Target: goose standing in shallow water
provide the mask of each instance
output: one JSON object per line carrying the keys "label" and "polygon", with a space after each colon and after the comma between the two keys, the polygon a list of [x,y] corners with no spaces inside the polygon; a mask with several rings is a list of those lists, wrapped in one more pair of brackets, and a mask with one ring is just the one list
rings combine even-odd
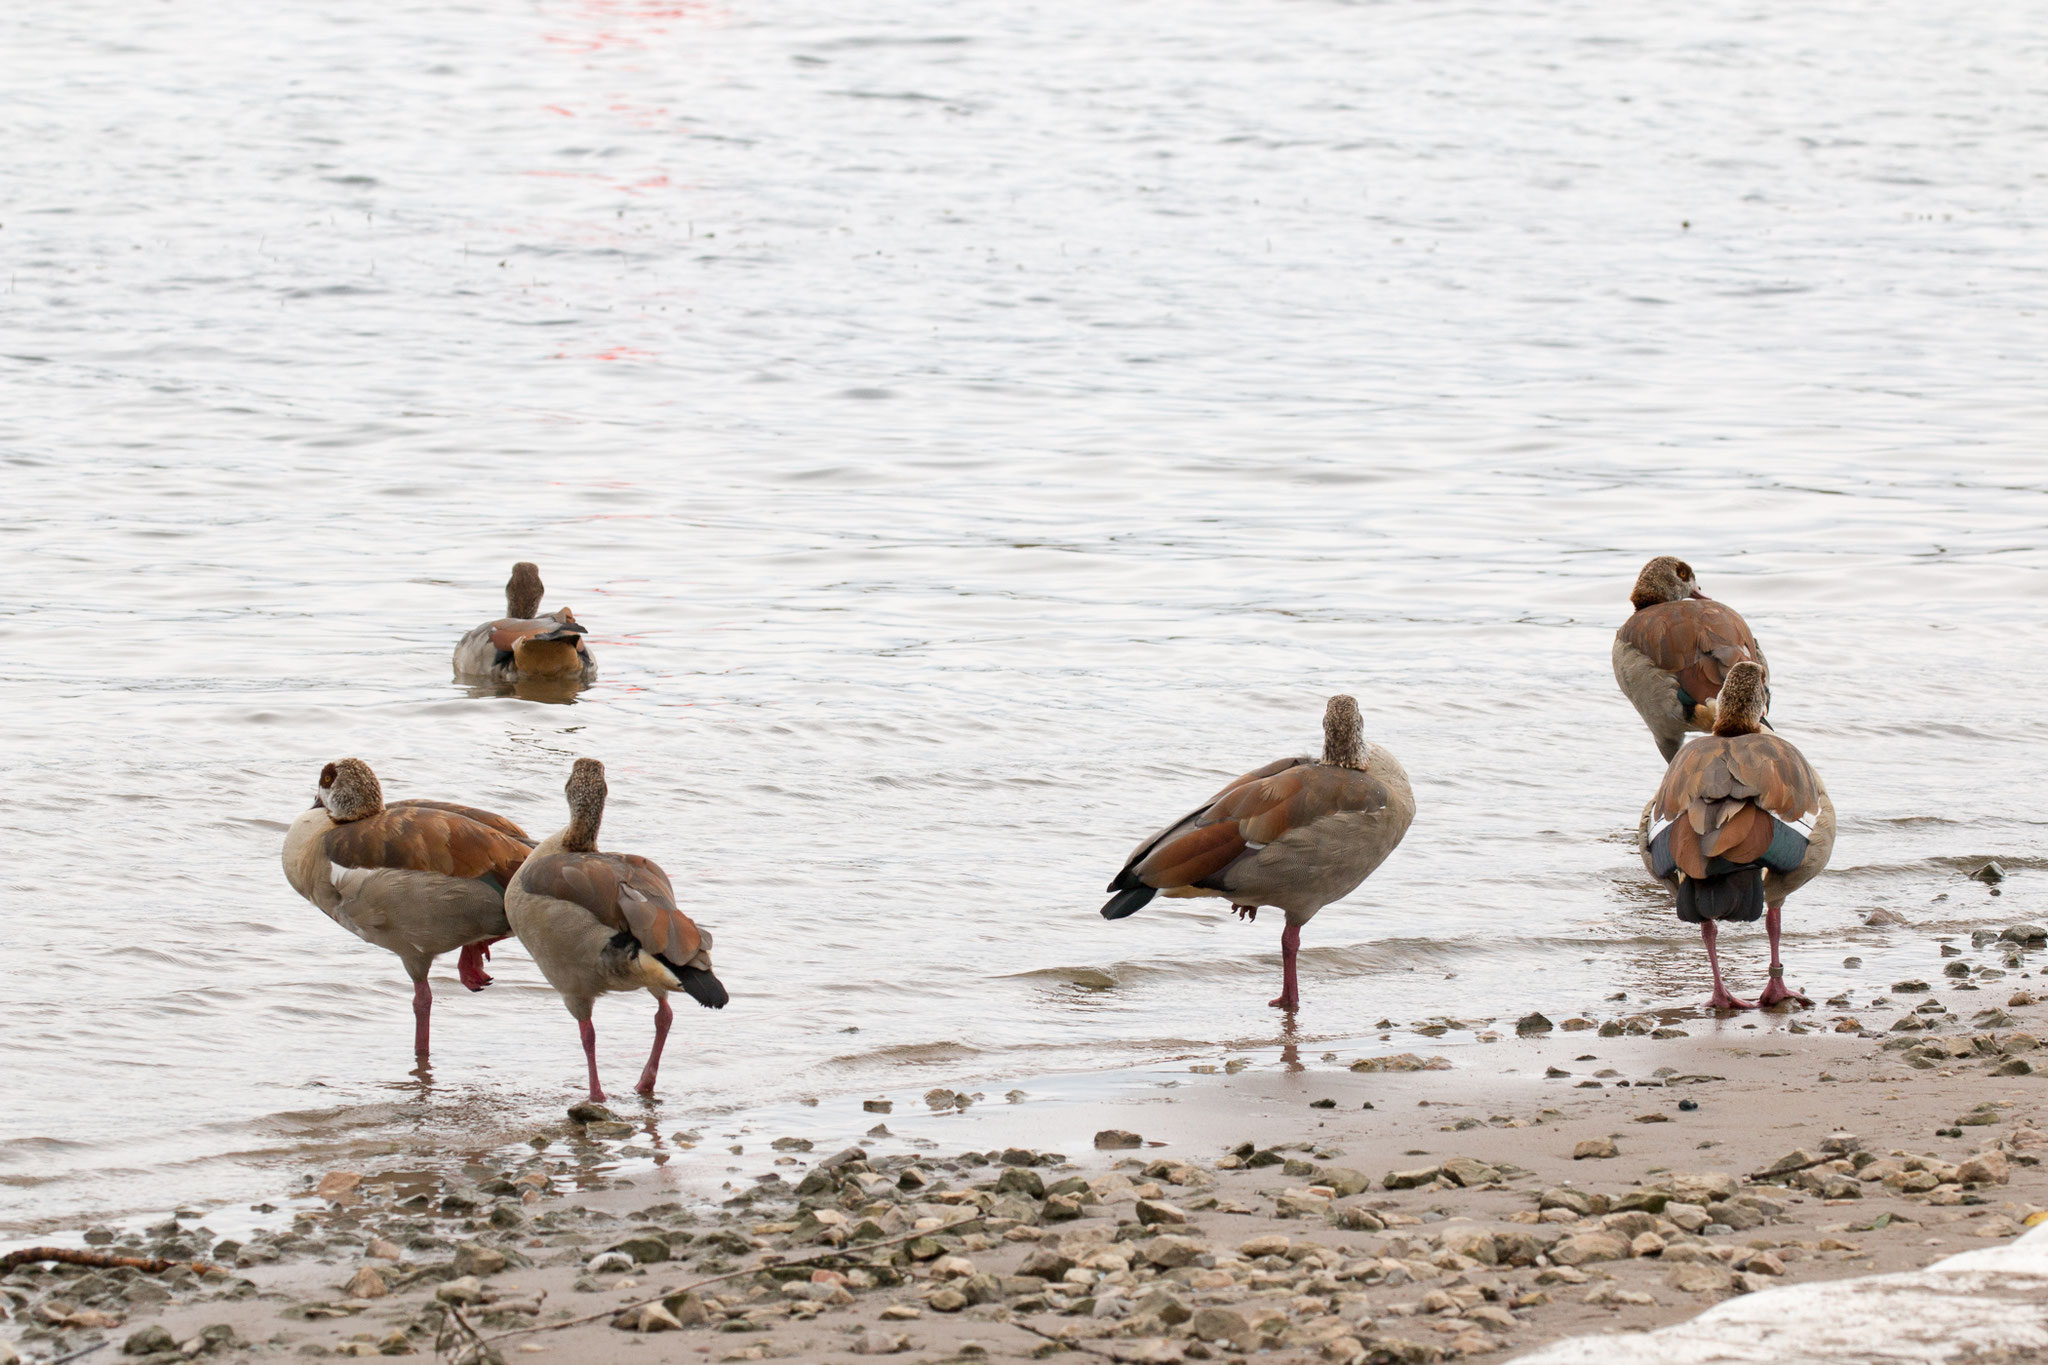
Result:
{"label": "goose standing in shallow water", "polygon": [[453,654],[453,667],[460,676],[489,678],[497,682],[552,681],[589,684],[596,680],[597,669],[584,641],[585,630],[567,607],[542,616],[539,608],[544,589],[536,564],[522,562],[515,564],[506,586],[507,617],[472,628],[461,638]]}
{"label": "goose standing in shallow water", "polygon": [[[1789,1000],[1810,1006],[1809,998],[1785,986],[1780,955],[1781,911],[1785,898],[1814,878],[1829,860],[1836,831],[1835,809],[1819,776],[1790,741],[1761,729],[1769,702],[1763,667],[1752,661],[1734,665],[1722,686],[1713,735],[1690,742],[1671,764],[1639,827],[1639,849],[1651,874],[1674,884],[1679,919],[1699,924],[1713,975],[1713,1008],[1747,1009]],[[1715,945],[1720,921],[1750,922],[1764,914],[1771,958],[1768,984],[1754,1004],[1734,997],[1723,984]]]}
{"label": "goose standing in shallow water", "polygon": [[302,896],[359,938],[398,954],[414,984],[415,1052],[423,1058],[429,1051],[432,992],[426,976],[435,957],[459,948],[458,975],[468,989],[479,992],[493,980],[481,969],[491,944],[510,934],[504,907],[504,890],[527,857],[531,843],[517,825],[491,813],[447,802],[411,800],[385,805],[377,777],[361,759],[344,758],[323,767],[313,807],[296,817],[287,833],[281,858],[288,881]]}
{"label": "goose standing in shallow water", "polygon": [[1364,741],[1360,710],[1352,697],[1338,694],[1326,704],[1323,758],[1286,758],[1239,777],[1190,814],[1140,843],[1107,889],[1115,893],[1100,913],[1111,921],[1131,915],[1159,893],[1172,897],[1214,896],[1227,898],[1240,918],[1253,921],[1260,906],[1280,907],[1287,919],[1282,935],[1283,991],[1270,1005],[1293,1012],[1299,1005],[1296,962],[1301,929],[1320,909],[1354,891],[1398,845],[1414,817],[1414,800],[1406,773],[1387,750]]}
{"label": "goose standing in shallow water", "polygon": [[1668,765],[1690,731],[1712,731],[1717,698],[1729,669],[1740,661],[1754,661],[1768,670],[1762,651],[1743,618],[1731,608],[1708,598],[1699,589],[1690,566],[1673,556],[1659,556],[1642,568],[1630,598],[1634,612],[1617,632],[1611,655],[1616,681],[1647,725]]}
{"label": "goose standing in shallow water", "polygon": [[603,764],[591,759],[577,759],[566,787],[571,823],[536,847],[507,892],[506,913],[511,927],[577,1022],[587,1062],[590,1100],[602,1103],[592,1014],[595,998],[602,993],[646,989],[657,998],[654,1043],[635,1090],[651,1096],[672,1015],[666,994],[680,988],[707,1008],[724,1008],[729,996],[710,967],[711,936],[678,909],[668,877],[653,861],[634,855],[598,852],[595,846],[607,795]]}

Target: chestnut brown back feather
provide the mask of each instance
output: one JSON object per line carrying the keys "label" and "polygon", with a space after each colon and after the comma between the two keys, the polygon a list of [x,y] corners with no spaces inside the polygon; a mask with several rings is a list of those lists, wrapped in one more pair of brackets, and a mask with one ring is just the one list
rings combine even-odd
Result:
{"label": "chestnut brown back feather", "polygon": [[632,934],[644,950],[659,955],[677,966],[685,963],[698,952],[703,940],[694,922],[676,906],[672,886],[660,867],[644,857],[596,852],[565,852],[543,856],[527,871],[523,885],[530,892],[576,904],[611,929]]}
{"label": "chestnut brown back feather", "polygon": [[1133,870],[1143,884],[1159,888],[1204,885],[1256,845],[1265,845],[1335,814],[1382,810],[1389,800],[1385,785],[1363,770],[1286,759],[1239,780],[1194,817],[1195,826],[1160,842],[1140,859]]}
{"label": "chestnut brown back feather", "polygon": [[1688,877],[1705,877],[1707,860],[1716,856],[1738,863],[1757,861],[1771,845],[1772,815],[1789,823],[1818,814],[1820,781],[1796,747],[1773,732],[1729,736],[1710,736],[1690,742],[1672,761],[1653,803],[1653,820],[1674,820],[1671,843],[1673,861]]}
{"label": "chestnut brown back feather", "polygon": [[[491,624],[490,644],[498,651],[511,651],[522,641],[536,636],[549,634],[560,630],[564,624],[574,624],[572,617],[568,622],[551,617],[541,617],[532,619],[503,619]],[[580,651],[583,643],[579,638],[576,643]]]}
{"label": "chestnut brown back feather", "polygon": [[330,861],[342,867],[433,872],[460,878],[494,877],[502,887],[509,884],[528,856],[529,845],[520,838],[452,812],[415,803],[341,825],[326,833],[323,847]]}
{"label": "chestnut brown back feather", "polygon": [[464,804],[429,799],[407,798],[390,804],[389,809],[417,808],[440,811],[458,815],[518,839],[531,847],[535,842],[520,826],[503,816]]}
{"label": "chestnut brown back feather", "polygon": [[1715,698],[1733,665],[1748,659],[1763,664],[1761,649],[1741,616],[1721,602],[1698,599],[1686,599],[1655,604],[1638,610],[1619,628],[1622,639],[1642,652],[1657,668],[1677,676],[1680,686],[1698,702]]}

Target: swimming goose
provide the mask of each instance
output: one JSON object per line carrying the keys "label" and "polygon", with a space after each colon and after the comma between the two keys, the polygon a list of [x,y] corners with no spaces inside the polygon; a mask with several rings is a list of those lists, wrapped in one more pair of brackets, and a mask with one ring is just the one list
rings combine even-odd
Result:
{"label": "swimming goose", "polygon": [[1280,907],[1287,917],[1282,936],[1283,991],[1269,1004],[1291,1012],[1299,1007],[1296,961],[1301,929],[1320,909],[1354,891],[1398,845],[1414,817],[1414,800],[1406,772],[1387,750],[1364,741],[1360,710],[1352,697],[1338,694],[1326,704],[1322,758],[1288,757],[1239,777],[1191,813],[1140,843],[1107,889],[1115,894],[1100,910],[1105,919],[1129,917],[1159,893],[1172,897],[1218,896],[1228,899],[1240,918],[1253,921],[1260,906]]}
{"label": "swimming goose", "polygon": [[482,968],[491,944],[510,935],[502,898],[532,844],[518,826],[496,814],[445,801],[409,800],[385,805],[378,779],[363,760],[347,758],[324,765],[312,808],[298,815],[287,832],[281,859],[288,881],[302,896],[359,938],[397,954],[414,983],[415,1051],[428,1054],[432,992],[426,975],[435,957],[459,948],[458,975],[468,989],[479,992],[493,980]]}
{"label": "swimming goose", "polygon": [[542,616],[539,607],[544,589],[536,564],[524,562],[515,564],[506,586],[507,617],[472,628],[458,643],[452,659],[457,674],[509,683],[536,680],[555,680],[590,684],[597,678],[596,666],[584,642],[585,630],[567,607]]}
{"label": "swimming goose", "polygon": [[[1733,666],[1722,684],[1713,735],[1691,741],[1677,756],[1639,824],[1639,850],[1650,873],[1674,885],[1680,921],[1699,924],[1713,975],[1712,1008],[1747,1009],[1789,1000],[1810,1006],[1808,997],[1785,986],[1780,958],[1781,909],[1787,896],[1813,879],[1827,864],[1835,837],[1836,814],[1824,784],[1800,752],[1785,738],[1761,731],[1770,697],[1761,665],[1746,660]],[[1754,1004],[1734,997],[1722,982],[1716,947],[1719,922],[1752,922],[1764,915],[1771,959],[1768,984]]]}
{"label": "swimming goose", "polygon": [[653,1046],[635,1089],[651,1096],[672,1015],[666,994],[679,988],[708,1008],[724,1008],[729,995],[710,967],[711,936],[677,908],[669,879],[659,866],[642,856],[598,852],[595,845],[608,791],[601,762],[578,758],[565,788],[570,812],[569,826],[539,843],[514,880],[505,899],[508,922],[577,1022],[587,1062],[590,1100],[604,1101],[595,1059],[594,1000],[601,993],[647,989],[657,1000]]}
{"label": "swimming goose", "polygon": [[1769,671],[1763,653],[1745,621],[1732,608],[1707,598],[1698,588],[1691,566],[1670,555],[1651,559],[1640,572],[1630,599],[1635,611],[1617,632],[1611,653],[1616,682],[1644,720],[1668,765],[1689,732],[1713,730],[1716,700],[1729,669],[1738,661],[1753,660]]}

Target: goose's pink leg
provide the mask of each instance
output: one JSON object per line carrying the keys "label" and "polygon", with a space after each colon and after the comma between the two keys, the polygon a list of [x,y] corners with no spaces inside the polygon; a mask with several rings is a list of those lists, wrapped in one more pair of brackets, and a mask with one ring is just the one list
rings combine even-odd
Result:
{"label": "goose's pink leg", "polygon": [[1809,1008],[1813,1003],[1810,998],[1784,984],[1782,964],[1780,960],[1781,903],[1767,906],[1766,925],[1771,957],[1769,982],[1756,1001],[1760,1007],[1788,1000]]}
{"label": "goose's pink leg", "polygon": [[415,1053],[424,1058],[429,1052],[430,1028],[430,1016],[432,1004],[432,994],[429,982],[423,977],[414,983],[413,1008],[415,1016]]}
{"label": "goose's pink leg", "polygon": [[672,1019],[672,1010],[665,997],[658,1001],[655,1017],[655,1030],[652,1048],[635,1091],[643,1095],[652,1095],[655,1089],[658,1067]]}
{"label": "goose's pink leg", "polygon": [[1733,996],[1724,985],[1721,975],[1716,947],[1718,932],[1717,922],[1710,920],[1703,920],[1700,925],[1702,937],[1710,961],[1714,982],[1714,990],[1709,1002],[1709,1008],[1735,1010],[1756,1009],[1755,1003],[1744,1001]]}
{"label": "goose's pink leg", "polygon": [[596,1049],[594,1023],[586,1018],[579,1021],[579,1033],[587,1061],[590,1101],[601,1104],[606,1098],[599,1083],[596,1059]]}
{"label": "goose's pink leg", "polygon": [[493,978],[483,970],[482,963],[490,958],[490,946],[508,936],[499,937],[464,945],[459,949],[457,969],[460,982],[472,992],[480,991],[493,982]]}
{"label": "goose's pink leg", "polygon": [[1281,942],[1283,962],[1283,990],[1280,996],[1270,1001],[1270,1006],[1292,1012],[1298,1009],[1297,954],[1300,938],[1300,926],[1289,923],[1283,931]]}

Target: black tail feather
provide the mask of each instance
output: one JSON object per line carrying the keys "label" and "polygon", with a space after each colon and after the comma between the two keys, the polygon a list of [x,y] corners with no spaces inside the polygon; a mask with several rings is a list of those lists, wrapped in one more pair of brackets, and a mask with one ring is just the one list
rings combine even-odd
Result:
{"label": "black tail feather", "polygon": [[1698,923],[1706,920],[1747,922],[1759,919],[1764,909],[1761,867],[1753,866],[1729,873],[1702,879],[1681,878],[1677,891],[1676,908],[1681,922]]}
{"label": "black tail feather", "polygon": [[1142,884],[1137,884],[1122,889],[1103,906],[1100,912],[1105,919],[1115,920],[1127,917],[1146,905],[1157,893],[1156,889]]}
{"label": "black tail feather", "polygon": [[708,970],[691,967],[677,967],[667,964],[677,977],[680,988],[699,1004],[712,1009],[723,1009],[729,1001],[728,992],[716,976]]}

